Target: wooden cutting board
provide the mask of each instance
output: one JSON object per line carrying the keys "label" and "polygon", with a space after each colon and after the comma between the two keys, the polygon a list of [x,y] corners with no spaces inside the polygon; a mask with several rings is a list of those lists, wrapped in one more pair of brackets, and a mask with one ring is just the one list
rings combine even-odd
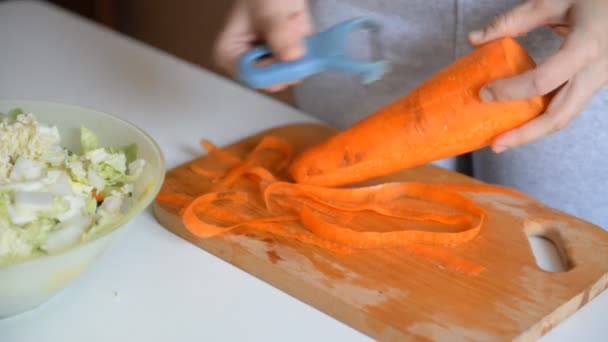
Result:
{"label": "wooden cutting board", "polygon": [[[434,340],[534,340],[544,334],[608,287],[608,233],[598,227],[535,202],[502,194],[466,194],[486,211],[489,216],[480,233],[474,240],[454,247],[442,247],[452,254],[483,266],[485,270],[477,275],[466,274],[400,248],[361,250],[351,255],[341,255],[299,242],[244,228],[215,238],[200,239],[188,232],[177,215],[178,209],[159,202],[154,204],[156,217],[167,229],[205,250],[368,335],[379,340],[429,339]],[[299,150],[317,143],[334,132],[331,128],[315,124],[295,124],[275,128],[227,146],[227,150],[238,156],[245,156],[264,135],[274,135],[289,141]],[[168,171],[166,178],[173,188],[192,195],[207,192],[210,182],[204,179],[194,182],[189,166],[213,167],[219,162],[212,156],[205,156]],[[549,272],[539,269],[527,238],[530,235],[544,236],[557,245],[568,268],[566,272]],[[388,180],[409,181],[479,183],[463,175],[428,165],[401,172],[369,183],[384,182]]]}

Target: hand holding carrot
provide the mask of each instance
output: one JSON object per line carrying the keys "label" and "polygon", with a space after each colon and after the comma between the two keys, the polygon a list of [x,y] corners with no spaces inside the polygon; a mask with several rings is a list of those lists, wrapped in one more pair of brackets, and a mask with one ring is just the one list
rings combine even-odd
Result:
{"label": "hand holding carrot", "polygon": [[[304,38],[312,32],[312,27],[307,0],[238,0],[234,5],[226,26],[220,35],[215,47],[215,59],[217,64],[233,76],[239,57],[255,45],[263,43],[269,45],[273,53],[273,57],[283,61],[298,59],[305,54]],[[279,91],[292,84],[281,84],[265,89],[271,92]]]}
{"label": "hand holding carrot", "polygon": [[520,75],[491,82],[481,89],[480,96],[484,101],[503,101],[528,98],[547,94],[555,91],[555,95],[544,114],[520,127],[498,136],[493,142],[493,150],[498,153],[515,146],[527,143],[566,127],[582,110],[595,94],[608,83],[608,21],[605,17],[608,13],[608,0],[529,0],[498,17],[482,31],[472,32],[468,37],[473,44],[481,44],[500,37],[521,35],[543,25],[548,25],[565,38],[560,50],[535,68]]}

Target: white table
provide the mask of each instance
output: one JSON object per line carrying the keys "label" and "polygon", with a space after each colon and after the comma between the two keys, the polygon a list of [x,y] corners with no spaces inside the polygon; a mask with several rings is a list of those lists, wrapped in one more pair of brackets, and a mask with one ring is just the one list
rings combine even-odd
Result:
{"label": "white table", "polygon": [[[0,322],[0,342],[45,341],[169,341],[248,340],[300,341],[323,340],[369,340],[366,336],[171,234],[157,223],[151,212],[147,211],[131,223],[123,235],[94,267],[65,291],[37,310]],[[27,2],[2,2],[0,6],[0,98],[15,98],[49,100],[85,106],[115,114],[137,124],[151,134],[162,148],[170,168],[203,153],[196,143],[201,136],[222,145],[275,125],[312,119],[286,106],[245,89],[165,53],[105,29],[43,3]],[[605,292],[546,336],[545,341],[608,340],[608,296]]]}

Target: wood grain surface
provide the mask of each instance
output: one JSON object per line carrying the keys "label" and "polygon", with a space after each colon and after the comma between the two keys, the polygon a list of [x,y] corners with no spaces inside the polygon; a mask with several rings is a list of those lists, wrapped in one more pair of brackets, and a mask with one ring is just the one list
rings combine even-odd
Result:
{"label": "wood grain surface", "polygon": [[[441,247],[446,253],[483,266],[483,271],[477,275],[465,274],[405,248],[361,249],[350,255],[338,254],[321,248],[244,227],[217,237],[202,239],[191,234],[184,226],[178,214],[181,208],[156,201],[154,208],[157,219],[164,227],[197,246],[372,337],[381,340],[534,340],[544,334],[608,287],[608,233],[596,226],[543,205],[539,202],[498,193],[466,193],[468,197],[489,213],[480,233],[474,240],[452,247]],[[317,143],[334,132],[331,128],[315,124],[294,124],[274,128],[226,146],[226,151],[241,157],[248,153],[264,135],[272,135],[285,139],[294,145],[297,151]],[[166,183],[174,190],[195,196],[207,192],[211,181],[191,172],[190,165],[213,169],[219,162],[214,157],[201,152],[201,157],[167,172]],[[425,165],[365,183],[370,184],[395,180],[437,183],[480,183],[474,179],[430,165]],[[545,237],[557,245],[568,269],[564,272],[548,272],[538,268],[527,238],[530,234]]]}

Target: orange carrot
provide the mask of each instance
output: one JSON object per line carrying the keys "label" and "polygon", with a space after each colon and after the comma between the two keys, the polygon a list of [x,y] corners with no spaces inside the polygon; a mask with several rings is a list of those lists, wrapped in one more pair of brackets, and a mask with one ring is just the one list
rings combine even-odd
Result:
{"label": "orange carrot", "polygon": [[102,192],[98,192],[96,188],[93,188],[92,192],[92,196],[98,203],[103,201],[105,198],[104,194]]}
{"label": "orange carrot", "polygon": [[533,68],[535,64],[523,47],[511,38],[504,38],[484,45],[458,60],[425,82],[415,90],[320,144],[304,151],[292,163],[289,172],[295,182],[328,186],[336,186],[353,183],[388,174],[443,158],[454,156],[487,146],[498,135],[521,125],[542,113],[547,106],[548,97],[538,97],[519,101],[484,103],[479,99],[478,92],[483,85],[496,79],[514,76]]}

